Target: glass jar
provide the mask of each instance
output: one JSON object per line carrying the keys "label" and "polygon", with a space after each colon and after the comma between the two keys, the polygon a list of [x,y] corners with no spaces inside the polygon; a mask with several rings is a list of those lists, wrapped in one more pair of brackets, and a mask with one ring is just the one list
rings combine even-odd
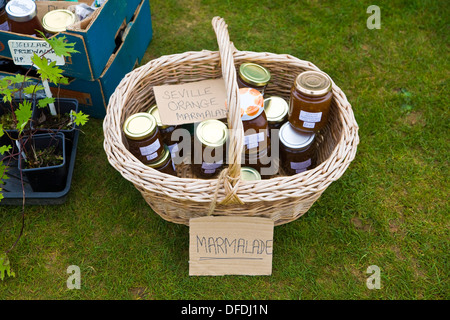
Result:
{"label": "glass jar", "polygon": [[62,9],[53,10],[46,13],[42,19],[42,24],[47,33],[52,34],[57,34],[55,33],[66,31],[67,27],[75,23],[77,19],[75,14],[68,10]]}
{"label": "glass jar", "polygon": [[291,90],[289,113],[288,119],[294,128],[303,132],[317,132],[325,126],[327,122],[332,96],[332,84],[331,80],[325,73],[317,71],[305,71],[298,75]]}
{"label": "glass jar", "polygon": [[0,30],[5,31],[9,31],[8,16],[7,18],[6,7],[7,1],[5,0],[0,0]]}
{"label": "glass jar", "polygon": [[253,63],[244,63],[240,65],[237,79],[237,83],[239,88],[253,88],[259,91],[263,96],[267,85],[271,79],[271,75],[269,71],[265,68],[260,65]]}
{"label": "glass jar", "polygon": [[270,136],[270,130],[275,129],[280,129],[281,125],[287,121],[287,117],[289,106],[286,100],[280,97],[276,96],[271,96],[271,97],[264,99],[264,110],[268,121],[269,131]]}
{"label": "glass jar", "polygon": [[160,160],[164,155],[164,146],[157,125],[156,119],[150,114],[146,112],[139,112],[141,113],[136,113],[127,118],[123,125],[123,129],[128,145],[128,150],[139,160],[144,164],[148,164]]}
{"label": "glass jar", "polygon": [[239,91],[240,97],[241,117],[244,133],[244,153],[256,153],[263,149],[268,147],[270,143],[268,136],[268,123],[264,109],[263,101],[264,102],[262,94],[254,88],[240,88]]}
{"label": "glass jar", "polygon": [[164,152],[162,158],[154,162],[147,164],[147,166],[164,173],[176,176],[177,175],[175,166],[172,160],[170,151],[168,147],[164,145]]}
{"label": "glass jar", "polygon": [[37,8],[36,3],[32,0],[12,0],[7,3],[6,8],[7,15],[8,15],[10,31],[21,34],[34,35],[32,36],[42,37],[36,30],[41,31],[43,34],[45,31],[37,15]]}
{"label": "glass jar", "polygon": [[[218,120],[206,120],[199,123],[195,131],[194,139],[196,145],[194,149],[195,152],[192,165],[193,171],[199,178],[212,178],[220,172],[224,166],[226,141],[228,137],[228,130],[226,125],[222,122]],[[197,153],[198,150],[202,153]]]}
{"label": "glass jar", "polygon": [[244,181],[254,181],[261,180],[261,176],[259,172],[256,169],[248,167],[241,167],[241,179]]}
{"label": "glass jar", "polygon": [[163,125],[161,121],[157,105],[153,105],[153,106],[149,108],[148,113],[149,113],[155,117],[161,137],[162,141],[168,146],[172,153],[172,149],[175,148],[179,141],[172,141],[172,135],[173,131],[178,127],[175,125]]}
{"label": "glass jar", "polygon": [[262,179],[266,179],[270,178],[278,173],[278,165],[279,167],[278,159],[272,159],[270,153],[270,147],[262,149],[259,152],[255,153],[244,154],[244,160],[243,162],[245,167],[249,167],[254,169],[261,175]]}
{"label": "glass jar", "polygon": [[313,144],[315,137],[315,133],[304,133],[294,129],[292,125],[288,122],[281,127],[279,134],[280,144],[280,152],[281,166],[285,174],[291,175],[311,169],[315,167],[315,149]]}

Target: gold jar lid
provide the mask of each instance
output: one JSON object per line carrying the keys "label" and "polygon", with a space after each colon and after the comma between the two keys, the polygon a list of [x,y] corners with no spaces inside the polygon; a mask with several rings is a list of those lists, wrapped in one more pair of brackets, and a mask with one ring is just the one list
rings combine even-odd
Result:
{"label": "gold jar lid", "polygon": [[18,22],[25,22],[29,21],[34,18],[37,14],[37,7],[35,2],[31,0],[10,0],[6,5],[5,10],[9,19]]}
{"label": "gold jar lid", "polygon": [[62,9],[58,9],[56,10],[52,10],[45,14],[42,20],[42,24],[45,30],[51,33],[56,33],[65,31],[68,26],[73,24],[76,22],[76,18],[75,14],[68,10]]}
{"label": "gold jar lid", "polygon": [[219,147],[225,144],[228,137],[228,132],[226,124],[218,120],[213,119],[211,120],[205,120],[199,123],[196,129],[195,133],[198,140],[204,145],[210,147]]}
{"label": "gold jar lid", "polygon": [[261,180],[261,176],[259,172],[255,169],[250,167],[241,167],[241,179],[245,181],[250,181]]}
{"label": "gold jar lid", "polygon": [[171,156],[169,148],[165,145],[164,146],[164,152],[162,157],[154,162],[147,164],[148,167],[154,168],[158,168],[162,166],[168,159]]}
{"label": "gold jar lid", "polygon": [[263,86],[267,84],[270,80],[271,76],[270,72],[265,68],[260,65],[253,63],[244,63],[240,65],[239,72],[240,77],[246,82],[252,85],[259,86]]}
{"label": "gold jar lid", "polygon": [[293,149],[305,149],[314,141],[315,135],[314,133],[305,133],[295,130],[289,122],[284,123],[279,130],[279,138],[281,143],[287,147]]}
{"label": "gold jar lid", "polygon": [[264,110],[268,121],[273,123],[274,122],[279,122],[283,120],[287,114],[288,112],[289,106],[285,99],[282,98],[277,96],[274,96],[264,99]]}
{"label": "gold jar lid", "polygon": [[307,71],[300,73],[297,77],[295,81],[295,88],[300,91],[300,92],[309,96],[322,96],[329,92],[332,88],[332,84],[331,80],[328,75],[322,72],[316,71]]}
{"label": "gold jar lid", "polygon": [[163,125],[161,121],[157,105],[154,105],[149,108],[148,113],[149,113],[154,116],[157,122],[158,127],[164,129],[169,127],[169,125]]}
{"label": "gold jar lid", "polygon": [[129,139],[134,140],[141,140],[153,135],[157,128],[157,123],[155,118],[150,114],[146,112],[139,112],[141,113],[136,113],[127,118],[124,124],[123,129],[124,133]]}

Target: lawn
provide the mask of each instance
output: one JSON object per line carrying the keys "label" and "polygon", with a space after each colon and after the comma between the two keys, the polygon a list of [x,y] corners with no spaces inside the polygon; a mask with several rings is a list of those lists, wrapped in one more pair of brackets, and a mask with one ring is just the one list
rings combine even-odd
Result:
{"label": "lawn", "polygon": [[[218,49],[211,21],[215,15],[225,18],[233,44],[241,50],[289,54],[311,62],[329,74],[346,95],[353,108],[359,127],[360,142],[356,157],[342,177],[331,185],[305,215],[297,220],[275,228],[272,276],[189,277],[189,227],[165,221],[153,212],[136,189],[109,164],[103,149],[102,119],[93,119],[82,129],[71,191],[65,204],[58,206],[27,206],[24,234],[9,256],[15,276],[0,282],[0,299],[10,300],[17,299],[120,299],[272,299],[276,300],[321,299],[429,299],[444,300],[450,298],[449,281],[449,162],[449,65],[450,5],[448,1],[404,0],[368,2],[354,1],[295,1],[151,0],[154,35],[141,64],[164,55],[192,51]],[[0,206],[0,250],[7,250],[16,239],[21,227],[20,207]],[[81,289],[68,290],[66,283],[69,265],[80,266]],[[381,289],[369,289],[366,284],[368,266],[379,266],[381,278]],[[380,6],[380,29],[369,29],[366,22],[372,13],[365,12],[371,3]]]}

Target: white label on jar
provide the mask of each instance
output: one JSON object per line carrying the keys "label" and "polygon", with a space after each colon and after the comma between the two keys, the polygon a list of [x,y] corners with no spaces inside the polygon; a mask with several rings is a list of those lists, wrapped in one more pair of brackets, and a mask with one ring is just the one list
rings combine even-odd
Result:
{"label": "white label on jar", "polygon": [[291,169],[296,170],[296,173],[298,173],[302,172],[306,170],[306,168],[310,166],[312,162],[311,163],[311,159],[308,159],[308,160],[301,162],[290,162]]}
{"label": "white label on jar", "polygon": [[177,143],[173,144],[168,146],[168,147],[171,154],[172,158],[175,158],[176,156],[176,152],[179,151],[179,148]]}
{"label": "white label on jar", "polygon": [[204,172],[206,174],[210,174],[215,173],[216,170],[214,169],[205,169]]}
{"label": "white label on jar", "polygon": [[161,145],[159,141],[160,140],[156,140],[155,142],[145,147],[140,147],[140,151],[142,156],[147,156],[152,154],[157,151],[160,147]]}
{"label": "white label on jar", "polygon": [[204,169],[206,173],[213,173],[211,172],[206,172],[208,170],[212,170],[213,172],[223,164],[223,161],[221,160],[215,163],[209,163],[203,162],[201,167]]}
{"label": "white label on jar", "polygon": [[306,122],[313,122],[311,123],[319,122],[321,121],[322,113],[323,112],[317,112],[311,113],[313,112],[308,112],[301,110],[300,112],[299,119]]}
{"label": "white label on jar", "polygon": [[313,128],[315,127],[315,123],[313,122],[304,122],[303,125],[303,127],[308,128]]}
{"label": "white label on jar", "polygon": [[149,155],[146,155],[147,160],[149,161],[154,159],[157,158],[158,155],[157,152],[155,152]]}
{"label": "white label on jar", "polygon": [[260,142],[264,140],[264,132],[260,132],[260,133],[253,134],[246,136],[244,136],[244,142],[248,149],[250,149],[258,147],[259,143]]}

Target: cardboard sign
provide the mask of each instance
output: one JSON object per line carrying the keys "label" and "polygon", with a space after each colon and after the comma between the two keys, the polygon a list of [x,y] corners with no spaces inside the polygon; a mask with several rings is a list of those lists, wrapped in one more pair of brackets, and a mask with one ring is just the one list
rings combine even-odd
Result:
{"label": "cardboard sign", "polygon": [[207,119],[221,119],[227,117],[226,98],[226,91],[223,79],[214,79],[176,85],[171,85],[157,86],[153,87],[155,97],[161,121],[163,125],[179,125],[179,124],[200,122]]}
{"label": "cardboard sign", "polygon": [[189,220],[190,236],[190,250],[189,275],[270,275],[272,271],[273,237],[274,222],[270,219],[255,217],[209,216],[207,217],[193,218]]}
{"label": "cardboard sign", "polygon": [[63,56],[57,56],[54,51],[51,47],[46,41],[42,40],[9,40],[8,43],[13,60],[14,64],[19,65],[33,65],[31,59],[35,52],[38,56],[42,56],[45,53],[46,58],[51,61],[56,61],[56,65],[64,65],[65,61]]}

